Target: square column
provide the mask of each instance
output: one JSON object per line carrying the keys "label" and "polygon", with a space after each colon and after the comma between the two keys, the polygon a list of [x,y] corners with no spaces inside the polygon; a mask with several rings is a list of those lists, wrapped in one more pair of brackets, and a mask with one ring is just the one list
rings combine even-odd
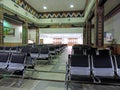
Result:
{"label": "square column", "polygon": [[28,22],[26,20],[24,24],[23,24],[22,37],[22,44],[28,44]]}
{"label": "square column", "polygon": [[99,6],[98,4],[98,0],[96,0],[96,4],[95,17],[96,21],[95,26],[95,36],[96,34],[95,41],[95,46],[98,47],[103,47],[104,45],[104,6]]}

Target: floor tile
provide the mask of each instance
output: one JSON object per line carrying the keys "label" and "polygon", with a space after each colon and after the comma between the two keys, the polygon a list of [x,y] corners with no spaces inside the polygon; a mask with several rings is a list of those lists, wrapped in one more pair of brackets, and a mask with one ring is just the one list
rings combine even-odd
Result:
{"label": "floor tile", "polygon": [[43,72],[39,72],[34,74],[36,75],[32,77],[35,78],[36,78],[36,77],[40,79],[42,79],[55,80],[64,81],[65,79],[65,74],[63,73],[57,73]]}
{"label": "floor tile", "polygon": [[53,87],[47,87],[47,89],[45,90],[65,90],[65,88]]}

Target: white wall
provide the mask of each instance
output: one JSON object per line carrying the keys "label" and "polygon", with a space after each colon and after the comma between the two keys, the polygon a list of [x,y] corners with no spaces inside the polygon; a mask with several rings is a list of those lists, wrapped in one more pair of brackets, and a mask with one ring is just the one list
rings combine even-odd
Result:
{"label": "white wall", "polygon": [[53,44],[54,42],[54,38],[61,38],[62,40],[62,44],[68,44],[68,38],[77,38],[78,39],[77,44],[83,44],[83,34],[81,33],[64,33],[62,34],[41,34],[39,38],[39,39],[43,39],[43,43],[46,44]]}
{"label": "white wall", "polygon": [[116,39],[118,44],[120,44],[120,13],[118,14],[114,17],[113,18],[113,22],[112,20],[113,24],[114,29],[113,27],[114,36],[115,40]]}
{"label": "white wall", "polygon": [[39,37],[40,35],[39,39],[43,39],[44,43],[43,41],[44,44],[49,44],[53,43],[53,38],[62,38],[62,42],[63,44],[67,44],[68,42],[68,38],[78,38],[78,44],[83,44],[83,28],[40,28],[39,33]]}
{"label": "white wall", "polygon": [[15,28],[15,35],[11,36],[13,35],[6,35],[4,39],[4,43],[22,43],[22,25],[17,26],[19,25],[15,25],[11,24],[12,28]]}
{"label": "white wall", "polygon": [[36,30],[35,29],[31,29],[29,30],[28,31],[28,39],[33,41],[36,42]]}
{"label": "white wall", "polygon": [[[120,44],[120,13],[117,14],[108,20],[104,23],[104,32],[108,32],[112,33],[114,39],[116,39],[118,44]],[[104,43],[106,44],[110,43],[109,42],[108,43],[105,39]]]}
{"label": "white wall", "polygon": [[83,28],[40,28],[39,33],[39,34],[43,34],[48,33],[46,34],[54,33],[57,34],[55,33],[60,33],[58,34],[63,33],[83,33]]}

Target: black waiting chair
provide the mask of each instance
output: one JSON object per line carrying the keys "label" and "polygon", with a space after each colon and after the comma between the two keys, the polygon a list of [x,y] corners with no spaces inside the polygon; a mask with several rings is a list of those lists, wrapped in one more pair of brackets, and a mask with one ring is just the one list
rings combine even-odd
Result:
{"label": "black waiting chair", "polygon": [[30,50],[30,54],[31,58],[35,60],[36,59],[39,57],[40,52],[39,48],[35,47],[32,47]]}
{"label": "black waiting chair", "polygon": [[89,56],[85,55],[71,55],[70,60],[70,71],[72,76],[72,74],[75,75],[73,74],[77,75],[78,73],[78,75],[89,76],[90,74],[90,60]]}
{"label": "black waiting chair", "polygon": [[98,50],[98,55],[110,55],[110,50],[105,49],[103,50]]}
{"label": "black waiting chair", "polygon": [[29,48],[29,54],[27,54],[26,62],[26,66],[31,69],[34,69],[35,65],[35,62],[36,60],[39,56],[39,51],[38,47],[33,47]]}
{"label": "black waiting chair", "polygon": [[52,45],[50,46],[49,47],[49,52],[51,56],[52,58],[53,56],[53,58],[57,56],[57,52],[55,47],[56,46]]}
{"label": "black waiting chair", "polygon": [[48,60],[48,63],[51,63],[51,56],[49,50],[50,49],[46,46],[42,47],[40,49],[38,60]]}
{"label": "black waiting chair", "polygon": [[55,48],[58,56],[61,52],[61,50],[59,45],[55,45]]}
{"label": "black waiting chair", "polygon": [[74,55],[78,54],[76,55],[85,55],[85,54],[84,50],[74,49],[73,51],[72,49],[72,54]]}
{"label": "black waiting chair", "polygon": [[87,51],[86,49],[86,54],[89,55],[97,55],[97,49],[88,49]]}
{"label": "black waiting chair", "polygon": [[[22,53],[12,53],[10,59],[9,64],[7,68],[8,72],[10,72],[10,74],[13,74],[21,75],[21,79],[19,83],[18,82],[19,87],[21,85],[24,78],[25,70],[25,65],[26,55]],[[18,74],[18,73],[19,73],[20,74]]]}
{"label": "black waiting chair", "polygon": [[15,51],[16,53],[19,52],[18,47],[16,46],[12,47],[11,46],[11,51],[10,52],[14,53]]}
{"label": "black waiting chair", "polygon": [[70,65],[67,65],[66,78],[66,86],[67,90],[68,90],[69,82],[72,81],[85,80],[86,81],[86,78],[90,78],[88,79],[87,80],[90,80],[91,76],[90,77],[91,73],[90,62],[90,57],[87,55],[71,55],[70,57],[69,55],[69,59],[68,64]]}
{"label": "black waiting chair", "polygon": [[26,55],[30,53],[30,47],[26,46],[25,46],[21,47],[21,48],[20,52],[26,54]]}
{"label": "black waiting chair", "polygon": [[5,47],[4,46],[0,46],[0,52],[4,52],[5,51]]}
{"label": "black waiting chair", "polygon": [[6,69],[8,67],[9,57],[9,53],[4,52],[0,52],[0,69]]}
{"label": "black waiting chair", "polygon": [[30,50],[30,57],[28,57],[28,61],[26,61],[30,63],[28,64],[32,64],[30,65],[34,66],[36,62],[35,61],[39,58],[40,52],[39,48],[37,47],[32,47]]}
{"label": "black waiting chair", "polygon": [[112,56],[108,55],[93,55],[92,58],[92,70],[93,76],[98,80],[96,82],[100,83],[102,81],[99,79],[104,78],[113,78],[115,75],[114,71],[114,67],[113,63]]}
{"label": "black waiting chair", "polygon": [[115,65],[115,71],[120,78],[120,55],[114,55]]}
{"label": "black waiting chair", "polygon": [[11,51],[11,47],[7,46],[4,48],[4,52],[10,52]]}

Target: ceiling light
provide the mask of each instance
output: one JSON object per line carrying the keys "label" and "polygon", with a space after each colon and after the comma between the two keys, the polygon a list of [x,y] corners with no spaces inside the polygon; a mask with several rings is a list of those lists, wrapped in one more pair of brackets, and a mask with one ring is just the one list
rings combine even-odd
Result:
{"label": "ceiling light", "polygon": [[46,5],[45,7],[44,5],[43,9],[47,9]]}
{"label": "ceiling light", "polygon": [[75,5],[70,5],[70,8],[73,8],[74,6]]}

